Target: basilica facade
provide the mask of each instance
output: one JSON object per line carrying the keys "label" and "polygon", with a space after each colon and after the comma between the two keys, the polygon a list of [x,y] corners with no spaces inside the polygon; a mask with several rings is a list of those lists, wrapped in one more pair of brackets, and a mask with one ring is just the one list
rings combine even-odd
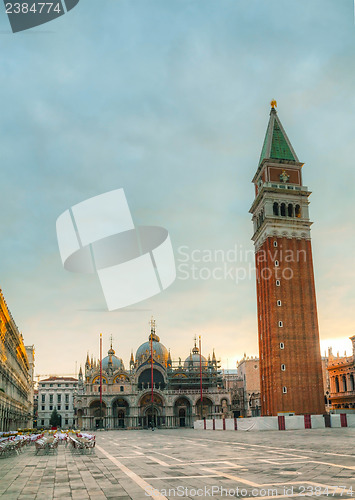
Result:
{"label": "basilica facade", "polygon": [[[122,359],[117,356],[112,346],[102,361],[102,401],[100,401],[100,363],[87,356],[84,373],[80,367],[78,389],[75,399],[76,426],[82,429],[91,430],[102,427],[107,429],[132,428],[144,428],[152,425],[163,428],[182,427],[192,427],[195,418],[222,418],[230,415],[230,393],[224,387],[219,364],[214,353],[206,359],[201,355],[195,341],[194,346],[185,360],[172,360],[170,352],[161,342],[156,332],[154,319],[152,320],[149,338],[137,349],[135,358],[132,353],[128,369],[125,366]],[[201,403],[201,384],[203,397]],[[153,375],[153,391],[151,385]]]}

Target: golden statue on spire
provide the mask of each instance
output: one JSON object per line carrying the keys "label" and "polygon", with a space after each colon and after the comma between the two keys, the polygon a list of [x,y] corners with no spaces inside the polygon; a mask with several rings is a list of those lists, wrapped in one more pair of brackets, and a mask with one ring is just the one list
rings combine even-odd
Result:
{"label": "golden statue on spire", "polygon": [[277,101],[273,99],[270,103],[271,107],[272,109],[273,107],[273,109],[277,107]]}

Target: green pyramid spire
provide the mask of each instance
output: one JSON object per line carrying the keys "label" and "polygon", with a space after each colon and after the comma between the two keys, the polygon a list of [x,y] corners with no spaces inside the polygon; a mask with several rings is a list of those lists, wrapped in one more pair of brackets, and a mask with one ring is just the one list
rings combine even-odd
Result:
{"label": "green pyramid spire", "polygon": [[279,119],[275,108],[276,102],[272,100],[272,107],[270,113],[270,117],[264,142],[260,158],[259,166],[264,159],[269,159],[286,160],[298,162],[299,161],[295,152]]}

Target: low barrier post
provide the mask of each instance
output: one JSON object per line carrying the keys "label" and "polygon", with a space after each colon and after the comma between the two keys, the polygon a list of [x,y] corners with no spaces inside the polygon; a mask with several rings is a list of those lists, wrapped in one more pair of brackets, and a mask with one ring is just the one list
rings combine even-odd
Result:
{"label": "low barrier post", "polygon": [[304,421],[305,429],[310,429],[312,428],[311,421],[311,415],[306,414],[308,415],[304,415]]}
{"label": "low barrier post", "polygon": [[347,427],[347,415],[345,414],[340,414],[340,417],[341,427]]}
{"label": "low barrier post", "polygon": [[278,418],[278,426],[279,430],[285,430],[285,416],[283,415],[279,415]]}

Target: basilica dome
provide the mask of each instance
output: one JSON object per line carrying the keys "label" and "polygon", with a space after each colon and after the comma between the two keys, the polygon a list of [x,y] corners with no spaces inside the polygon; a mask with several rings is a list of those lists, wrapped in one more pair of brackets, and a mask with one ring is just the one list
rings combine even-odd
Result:
{"label": "basilica dome", "polygon": [[[190,354],[186,359],[184,363],[184,368],[187,369],[191,368],[195,369],[199,369],[200,367],[200,357],[199,350],[196,345],[195,341],[195,345]],[[201,355],[201,362],[202,368],[207,368],[208,364],[208,363],[205,357]]]}
{"label": "basilica dome", "polygon": [[157,362],[166,367],[169,355],[167,348],[160,342],[160,338],[153,332],[152,332],[147,342],[143,343],[137,350],[136,355],[136,359],[138,366],[142,364],[146,361],[150,359],[151,347],[151,335],[153,342],[153,359]]}
{"label": "basilica dome", "polygon": [[110,367],[115,371],[119,369],[120,369],[124,370],[125,368],[122,359],[115,356],[115,352],[112,348],[112,344],[111,347],[108,352],[108,356],[102,359],[102,370],[106,370]]}

